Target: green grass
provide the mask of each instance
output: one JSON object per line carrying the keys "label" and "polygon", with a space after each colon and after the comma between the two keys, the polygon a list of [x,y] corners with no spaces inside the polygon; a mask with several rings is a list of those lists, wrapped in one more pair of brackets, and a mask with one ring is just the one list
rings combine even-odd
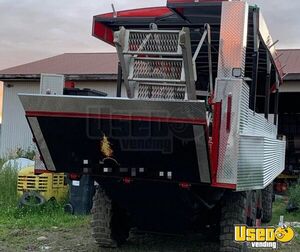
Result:
{"label": "green grass", "polygon": [[[17,201],[17,171],[18,170],[13,167],[8,167],[4,169],[0,168],[0,209],[13,206]],[[1,162],[3,165],[4,161],[2,160],[0,160],[0,164],[2,168]]]}
{"label": "green grass", "polygon": [[291,222],[300,222],[300,211],[289,213],[286,210],[287,202],[288,201],[283,199],[279,199],[275,201],[273,205],[273,217],[271,222],[270,225],[278,225],[280,218],[281,215],[285,216],[284,217],[284,221]]}
{"label": "green grass", "polygon": [[[63,204],[49,203],[39,207],[28,207],[18,208],[18,202],[19,200],[17,194],[17,171],[14,167],[10,168],[0,169],[0,228],[8,228],[6,229],[15,228],[50,228],[54,226],[60,228],[67,228],[77,226],[84,224],[90,220],[86,217],[82,216],[76,216],[65,213],[64,212]],[[0,164],[3,163],[0,159]]]}
{"label": "green grass", "polygon": [[19,208],[16,206],[12,206],[4,208],[0,210],[0,224],[3,228],[12,229],[21,229],[25,228],[29,229],[34,228],[50,228],[54,227],[61,228],[70,228],[83,225],[89,222],[89,218],[85,216],[76,216],[65,213],[62,204],[54,204],[50,203],[40,207],[27,207]]}
{"label": "green grass", "polygon": [[[42,246],[47,244],[55,251],[64,250],[73,251],[74,245],[81,244],[80,251],[97,251],[97,246],[94,245],[93,240],[90,234],[89,216],[75,216],[64,213],[63,204],[59,204],[49,203],[39,207],[32,207],[18,208],[17,183],[17,173],[16,169],[0,169],[0,251],[41,251]],[[170,247],[178,247],[182,242],[169,241],[163,236],[160,238],[150,238],[145,237],[140,240],[135,238],[134,242],[129,243],[123,247],[118,251],[161,251],[160,247],[165,247],[167,252]],[[273,219],[269,225],[277,226],[281,215],[283,215],[285,221],[292,222],[300,222],[300,211],[291,213],[286,212],[285,208],[288,200],[280,199],[274,203],[273,210]],[[297,236],[292,244],[278,251],[300,251],[300,237]],[[188,246],[199,248],[201,242],[197,241],[188,242]],[[41,236],[46,236],[48,241],[38,241],[37,238]],[[300,228],[296,228],[297,233],[300,234]],[[187,251],[182,249],[174,250],[175,251]],[[0,167],[4,161],[0,159]],[[198,251],[195,249],[189,251]]]}
{"label": "green grass", "polygon": [[[37,237],[44,236],[48,237],[46,243],[52,241],[52,243],[59,247],[58,251],[63,248],[65,245],[64,241],[69,241],[69,247],[75,246],[74,245],[81,236],[80,232],[83,230],[88,230],[90,220],[90,216],[77,216],[68,214],[64,212],[64,204],[60,204],[49,202],[42,206],[36,207],[25,207],[19,208],[18,205],[19,199],[17,193],[17,169],[13,168],[13,167],[2,169],[2,164],[6,161],[0,159],[0,251],[41,251],[45,241],[37,241]],[[74,234],[71,232],[78,232]],[[83,239],[86,237],[86,233]],[[82,241],[80,243],[84,244]]]}
{"label": "green grass", "polygon": [[[280,216],[284,216],[284,222],[300,222],[300,211],[296,211],[291,213],[289,213],[286,211],[287,201],[289,200],[285,199],[279,199],[275,201],[273,205],[273,216],[272,221],[267,225],[277,227],[278,224],[280,219]],[[300,228],[294,228],[297,234],[295,238],[293,243],[299,250],[300,244],[300,235],[299,237],[300,232]]]}
{"label": "green grass", "polygon": [[292,186],[289,189],[288,194],[289,198],[289,202],[293,204],[294,205],[299,207],[300,205],[300,185],[298,184],[296,184]]}

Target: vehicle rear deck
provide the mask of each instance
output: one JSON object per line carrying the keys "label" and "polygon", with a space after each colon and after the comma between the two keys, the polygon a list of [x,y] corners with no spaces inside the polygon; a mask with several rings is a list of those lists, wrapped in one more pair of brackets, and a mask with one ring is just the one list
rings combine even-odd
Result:
{"label": "vehicle rear deck", "polygon": [[[113,32],[123,26],[127,29],[149,29],[150,23],[155,23],[159,29],[176,30],[181,30],[182,27],[190,27],[192,50],[194,54],[205,28],[205,24],[209,24],[211,28],[212,60],[212,67],[213,81],[217,78],[218,74],[220,35],[222,11],[222,1],[200,1],[197,3],[188,3],[188,1],[168,1],[167,7],[163,7],[122,11],[115,13],[110,13],[94,16],[93,29],[93,35],[98,38],[108,43],[113,44]],[[249,6],[249,13],[247,43],[245,73],[245,79],[250,87],[253,77],[257,76],[257,103],[256,112],[264,113],[265,87],[267,72],[267,54],[272,54],[271,61],[273,62],[271,72],[271,86],[276,82],[276,72],[282,77],[282,70],[276,52],[270,50],[268,42],[262,39],[268,35],[260,33],[259,58],[256,70],[256,58],[253,57],[254,51],[254,42],[255,32],[254,34],[255,13],[260,9],[255,6]],[[196,62],[198,79],[196,83],[197,90],[207,91],[209,80],[209,67],[207,49],[207,43],[204,43],[203,47],[198,56]]]}

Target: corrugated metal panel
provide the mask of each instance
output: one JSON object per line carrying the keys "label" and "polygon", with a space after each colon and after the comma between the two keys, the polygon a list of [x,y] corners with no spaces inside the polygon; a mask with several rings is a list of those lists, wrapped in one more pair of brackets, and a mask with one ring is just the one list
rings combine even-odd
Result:
{"label": "corrugated metal panel", "polygon": [[23,108],[17,95],[19,93],[39,93],[39,83],[27,83],[21,82],[23,83],[10,83],[11,87],[4,86],[3,109],[2,127],[1,131],[0,146],[0,154],[2,157],[7,155],[13,152],[18,148],[24,148],[33,147],[32,136],[30,129],[25,118],[25,114]]}
{"label": "corrugated metal panel", "polygon": [[261,189],[266,187],[270,182],[274,180],[276,176],[282,172],[284,168],[285,154],[285,142],[280,140],[263,137],[258,137],[242,135],[240,137],[239,168],[238,171],[238,177],[237,190],[246,190]]}
{"label": "corrugated metal panel", "polygon": [[277,128],[272,122],[272,120],[267,120],[262,114],[258,114],[253,111],[249,109],[249,88],[244,82],[243,86],[241,99],[240,104],[240,133],[245,135],[262,136],[266,137],[275,138],[277,137]]}
{"label": "corrugated metal panel", "polygon": [[3,96],[3,82],[0,81],[0,133],[1,131],[2,116],[2,107],[3,109],[2,105],[4,104],[2,104],[3,98],[2,100]]}
{"label": "corrugated metal panel", "polygon": [[244,83],[243,84],[242,93],[241,97],[240,106],[240,128],[239,126],[240,134],[243,130],[243,129],[247,127],[248,123],[249,105],[249,94],[250,90],[248,85]]}
{"label": "corrugated metal panel", "polygon": [[248,135],[263,136],[269,137],[272,138],[276,138],[277,134],[277,127],[267,120],[264,116],[265,115],[255,113],[249,109],[248,114],[248,122],[247,126],[242,129],[242,134]]}
{"label": "corrugated metal panel", "polygon": [[240,108],[240,136],[238,162],[237,185],[237,190],[241,191],[246,190],[260,189],[264,188],[282,172],[284,168],[285,152],[285,142],[277,139],[277,127],[263,116],[265,115],[258,114],[249,109],[249,89],[244,83]]}
{"label": "corrugated metal panel", "polygon": [[[19,93],[39,93],[40,88],[38,82],[10,82],[11,87],[4,87],[3,110],[3,115],[1,131],[0,144],[0,156],[6,156],[10,153],[16,151],[17,148],[21,148],[25,149],[29,147],[34,147],[32,140],[32,135],[25,117],[24,111],[19,99],[17,95]],[[81,88],[89,88],[105,92],[112,97],[116,95],[116,82],[106,82],[80,82],[76,83],[76,87]],[[125,90],[123,89],[121,94],[125,95]]]}
{"label": "corrugated metal panel", "polygon": [[[265,119],[263,115],[255,113],[249,109],[249,87],[241,80],[222,80],[218,79],[217,81],[215,98],[217,102],[222,102],[222,113],[220,133],[220,139],[219,162],[217,177],[217,183],[231,183],[237,185],[237,190],[243,191],[244,190],[261,189],[268,185],[272,180],[281,173],[284,168],[285,142],[277,139],[277,127],[269,121]],[[228,106],[227,99],[231,94],[232,100],[231,123],[230,132],[226,130]]]}

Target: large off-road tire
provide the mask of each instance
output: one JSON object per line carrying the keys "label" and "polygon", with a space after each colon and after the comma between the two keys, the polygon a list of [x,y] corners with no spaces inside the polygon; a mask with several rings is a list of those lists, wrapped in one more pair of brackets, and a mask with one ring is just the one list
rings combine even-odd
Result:
{"label": "large off-road tire", "polygon": [[271,221],[272,217],[272,213],[273,197],[273,183],[272,183],[264,189],[262,191],[262,210],[263,208],[262,221],[263,223],[267,223]]}
{"label": "large off-road tire", "polygon": [[93,199],[92,218],[91,224],[93,231],[93,236],[95,239],[97,244],[101,247],[111,248],[115,248],[126,241],[129,235],[129,227],[128,218],[127,214],[115,205],[112,202],[101,187],[98,187],[96,191],[95,195]]}
{"label": "large off-road tire", "polygon": [[242,252],[248,251],[246,244],[239,244],[234,242],[234,224],[246,224],[249,226],[255,225],[256,217],[256,195],[257,195],[255,191],[243,192],[234,192],[228,191],[224,196],[221,203],[220,231],[220,252]]}

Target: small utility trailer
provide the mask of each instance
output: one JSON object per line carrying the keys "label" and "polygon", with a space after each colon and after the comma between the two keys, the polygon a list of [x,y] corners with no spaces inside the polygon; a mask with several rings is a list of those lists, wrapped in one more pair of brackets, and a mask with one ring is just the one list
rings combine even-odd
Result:
{"label": "small utility trailer", "polygon": [[168,0],[166,7],[149,8],[109,13],[95,16],[93,22],[93,35],[98,38],[116,47],[120,61],[119,84],[123,83],[127,96],[114,98],[102,97],[84,97],[80,96],[51,94],[51,87],[47,95],[19,94],[20,99],[26,112],[27,119],[46,166],[49,171],[92,175],[99,184],[94,200],[92,225],[96,242],[103,247],[114,247],[127,240],[131,226],[146,231],[177,233],[192,231],[209,231],[218,237],[220,251],[238,251],[245,249],[233,242],[234,224],[256,225],[270,220],[272,208],[272,181],[284,170],[285,154],[285,142],[277,133],[278,90],[282,80],[282,69],[271,37],[259,8],[240,1]]}

